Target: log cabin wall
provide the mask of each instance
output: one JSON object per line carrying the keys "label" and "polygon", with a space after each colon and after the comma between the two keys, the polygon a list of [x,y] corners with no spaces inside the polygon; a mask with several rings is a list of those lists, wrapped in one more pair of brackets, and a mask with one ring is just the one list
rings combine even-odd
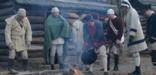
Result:
{"label": "log cabin wall", "polygon": [[[68,16],[65,14],[71,11],[75,11],[81,13],[99,13],[101,16],[105,14],[106,10],[109,8],[115,8],[116,10],[116,6],[114,6],[106,4],[103,5],[94,3],[89,4],[85,4],[85,2],[81,3],[82,2],[74,3],[67,3],[59,2],[49,3],[52,5],[46,4],[44,5],[40,4],[36,4],[38,3],[33,1],[35,0],[28,0],[33,2],[32,3],[27,2],[27,0],[0,0],[0,63],[3,62],[5,63],[7,61],[8,57],[8,49],[6,45],[5,46],[5,41],[4,32],[5,24],[4,20],[8,17],[16,13],[17,9],[22,7],[26,9],[27,10],[27,14],[30,21],[33,32],[33,37],[32,46],[29,50],[29,55],[30,59],[42,58],[43,45],[44,27],[44,22],[46,18],[49,14],[52,6],[58,6],[61,10],[61,14],[66,17]],[[142,16],[140,16],[143,27],[144,32],[146,32],[146,19]],[[37,1],[41,1],[43,0],[39,0]],[[80,0],[82,1],[84,0]]]}
{"label": "log cabin wall", "polygon": [[14,1],[12,0],[0,0],[0,62],[7,61],[8,51],[8,49],[6,45],[5,44],[4,30],[5,28],[5,21],[4,20],[8,17],[12,15],[16,12],[14,6]]}
{"label": "log cabin wall", "polygon": [[[27,0],[23,0],[23,1],[23,3],[19,1],[22,1],[22,0],[0,0],[0,64],[7,64],[8,54],[8,49],[6,45],[5,44],[5,40],[4,33],[5,25],[6,25],[4,20],[8,17],[16,13],[19,7],[20,8],[25,8],[27,11],[27,15],[30,21],[33,33],[33,39],[31,48],[28,50],[29,54],[29,58],[32,59],[42,59],[43,57],[42,53],[43,49],[43,44],[44,38],[43,40],[44,32],[44,22],[47,17],[50,13],[51,7],[56,6],[60,8],[61,10],[61,14],[66,17],[68,16],[66,15],[68,12],[75,11],[81,13],[99,13],[100,15],[104,15],[107,9],[110,8],[115,8],[115,6],[107,5],[103,6],[98,6],[98,4],[84,4],[74,3],[76,4],[69,3],[65,3],[57,2],[51,5],[47,5],[31,4],[24,2]],[[106,8],[103,8],[104,7]]]}

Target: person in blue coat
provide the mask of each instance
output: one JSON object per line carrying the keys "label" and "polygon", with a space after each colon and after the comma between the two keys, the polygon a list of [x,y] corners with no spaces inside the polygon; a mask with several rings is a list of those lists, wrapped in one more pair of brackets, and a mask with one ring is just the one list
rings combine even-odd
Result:
{"label": "person in blue coat", "polygon": [[[84,23],[84,30],[83,28],[84,34],[84,49],[87,50],[94,50],[92,49],[96,50],[96,51],[100,56],[100,60],[101,58],[102,62],[104,70],[104,75],[108,75],[107,68],[107,57],[105,43],[105,38],[103,30],[103,26],[102,22],[95,20],[92,15],[87,15],[86,18],[87,21]],[[89,70],[92,71],[92,64],[88,64],[91,66],[89,66]]]}

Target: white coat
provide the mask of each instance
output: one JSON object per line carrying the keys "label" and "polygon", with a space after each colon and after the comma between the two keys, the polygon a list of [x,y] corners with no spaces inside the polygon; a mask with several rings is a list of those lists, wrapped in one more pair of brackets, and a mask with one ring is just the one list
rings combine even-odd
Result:
{"label": "white coat", "polygon": [[23,20],[23,24],[22,22],[23,27],[22,28],[18,22],[17,23],[16,17],[18,16],[15,15],[13,16],[12,16],[6,19],[5,21],[6,21],[5,36],[6,45],[9,45],[11,42],[13,44],[16,51],[19,52],[17,51],[27,50],[26,42],[31,42],[32,40],[32,32],[29,20],[28,20],[26,16]]}
{"label": "white coat", "polygon": [[[124,19],[126,24],[127,38],[126,36],[127,42],[127,44],[129,51],[133,53],[134,52],[138,52],[144,50],[148,49],[147,48],[147,44],[146,44],[144,35],[142,27],[140,21],[139,16],[136,10],[132,7],[131,8],[131,4],[127,14],[124,16]],[[132,36],[134,37],[131,43],[129,40],[130,40],[130,36]]]}

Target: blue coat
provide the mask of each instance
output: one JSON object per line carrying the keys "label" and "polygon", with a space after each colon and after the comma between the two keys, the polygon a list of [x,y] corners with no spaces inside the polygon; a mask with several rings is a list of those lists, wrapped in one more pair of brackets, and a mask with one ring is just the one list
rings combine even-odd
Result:
{"label": "blue coat", "polygon": [[[86,50],[93,48],[97,47],[95,48],[97,48],[104,44],[106,36],[105,38],[104,34],[103,30],[104,32],[103,27],[103,25],[101,21],[94,20],[95,24],[95,35],[93,36],[90,35],[89,30],[89,22],[87,22],[85,23],[83,28],[84,28],[83,32],[84,30],[84,42],[88,44],[86,46],[85,44],[85,49],[88,49]],[[95,44],[96,42],[96,46]]]}

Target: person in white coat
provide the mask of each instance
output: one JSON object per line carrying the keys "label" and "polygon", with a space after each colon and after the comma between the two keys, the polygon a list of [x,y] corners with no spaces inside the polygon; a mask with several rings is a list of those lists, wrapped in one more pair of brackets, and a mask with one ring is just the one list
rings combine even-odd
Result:
{"label": "person in white coat", "polygon": [[121,8],[124,14],[124,19],[126,24],[126,28],[127,36],[126,34],[127,43],[126,43],[128,47],[128,51],[132,54],[134,61],[134,65],[136,66],[134,72],[128,74],[131,75],[141,75],[140,60],[140,54],[139,52],[147,49],[147,44],[146,44],[144,35],[140,21],[139,16],[136,10],[133,8],[128,0],[124,0],[122,1],[121,2]]}
{"label": "person in white coat", "polygon": [[28,61],[28,50],[31,45],[32,37],[32,32],[30,23],[26,15],[26,10],[23,8],[18,8],[20,9],[16,12],[18,13],[10,17],[5,20],[6,24],[5,31],[5,37],[6,45],[8,46],[9,50],[9,55],[8,68],[11,74],[12,73],[16,73],[18,72],[14,69],[13,68],[13,67],[15,63],[15,61],[16,53],[20,53],[22,57],[22,64],[25,71],[27,69]]}
{"label": "person in white coat", "polygon": [[84,43],[83,38],[83,23],[80,19],[79,15],[75,14],[77,13],[71,12],[68,14],[68,21],[70,25],[70,33],[71,31],[70,36],[68,41],[67,39],[67,47],[66,45],[67,49],[65,55],[65,63],[68,64],[66,68],[77,67],[77,68],[81,68],[82,64],[81,66],[81,61],[80,59],[82,51],[83,45],[83,41]]}

